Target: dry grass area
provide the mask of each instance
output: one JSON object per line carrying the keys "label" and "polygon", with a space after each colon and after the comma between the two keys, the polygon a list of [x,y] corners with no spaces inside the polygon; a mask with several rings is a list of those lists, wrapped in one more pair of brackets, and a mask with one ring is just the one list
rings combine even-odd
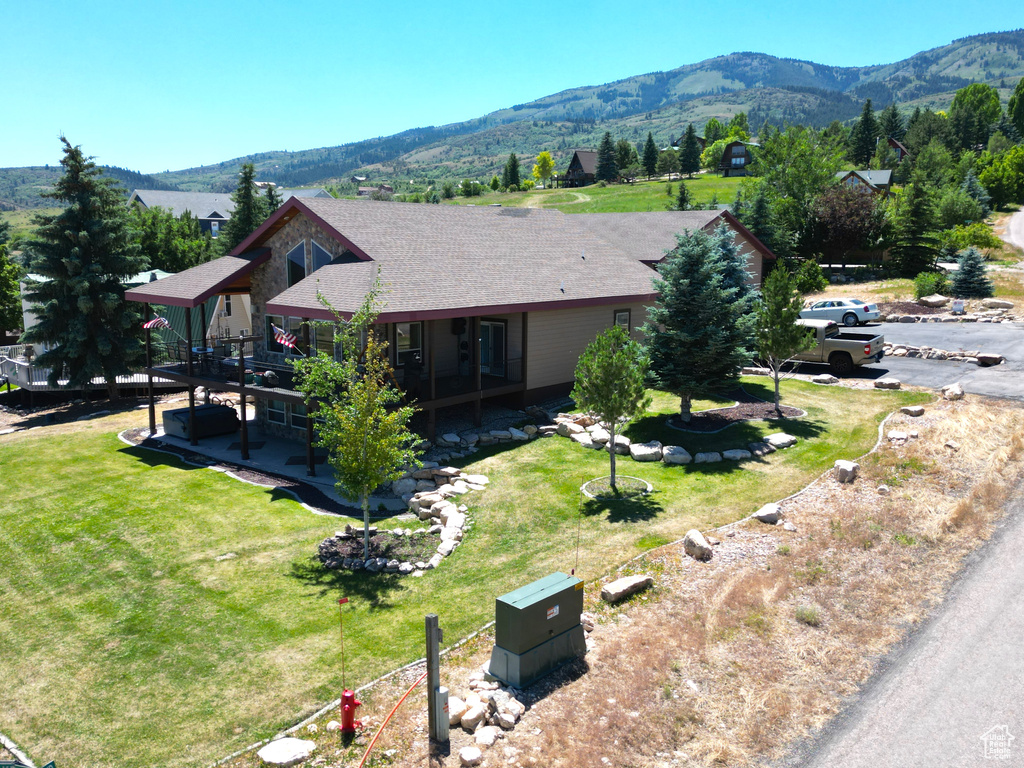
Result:
{"label": "dry grass area", "polygon": [[[861,477],[852,485],[840,485],[828,474],[782,505],[786,519],[796,525],[796,533],[750,521],[716,531],[715,557],[707,564],[687,558],[677,544],[655,549],[625,567],[624,571],[655,575],[655,589],[613,609],[595,600],[600,585],[588,584],[588,607],[597,617],[593,648],[579,667],[552,680],[516,729],[485,753],[485,766],[563,767],[725,765],[763,765],[784,753],[787,744],[824,725],[868,677],[882,654],[938,604],[966,555],[988,537],[1006,499],[1024,474],[1024,411],[1018,404],[970,398],[956,403],[938,401],[917,419],[895,414],[885,429],[919,430],[920,437],[901,445],[887,442],[862,461]],[[426,766],[425,696],[416,694],[386,730],[368,765]],[[456,696],[464,692],[469,673],[487,661],[492,638],[483,637],[442,661],[442,681]],[[364,710],[376,725],[415,676],[411,673],[369,692]],[[321,730],[317,765],[355,765],[363,749],[333,744]],[[433,766],[459,766],[458,749],[471,743],[469,735],[453,728],[451,754],[433,758]]]}

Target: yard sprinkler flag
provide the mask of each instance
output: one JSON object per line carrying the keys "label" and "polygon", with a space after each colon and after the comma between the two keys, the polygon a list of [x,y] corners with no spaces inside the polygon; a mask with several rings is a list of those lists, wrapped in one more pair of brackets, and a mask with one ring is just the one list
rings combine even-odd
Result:
{"label": "yard sprinkler flag", "polygon": [[143,329],[170,329],[171,325],[165,317],[157,316],[143,324]]}
{"label": "yard sprinkler flag", "polygon": [[274,333],[274,338],[276,342],[290,348],[295,349],[298,340],[296,336],[273,324],[270,325]]}

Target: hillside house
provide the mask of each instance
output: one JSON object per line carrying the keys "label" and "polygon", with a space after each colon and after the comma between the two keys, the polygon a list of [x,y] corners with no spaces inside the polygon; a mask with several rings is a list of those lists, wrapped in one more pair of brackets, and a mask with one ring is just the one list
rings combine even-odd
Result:
{"label": "hillside house", "polygon": [[902,162],[902,160],[910,154],[908,149],[900,141],[890,136],[887,140],[889,146],[896,152],[897,160],[898,162]]}
{"label": "hillside house", "polygon": [[[291,199],[229,256],[127,292],[129,301],[184,307],[186,314],[213,296],[225,294],[251,297],[253,338],[230,340],[223,350],[198,361],[190,352],[193,340],[170,352],[172,360],[147,372],[186,384],[241,393],[255,397],[256,427],[271,435],[307,439],[308,471],[313,474],[312,444],[303,398],[294,388],[290,360],[316,349],[334,355],[332,312],[318,300],[321,295],[344,317],[355,311],[378,275],[386,290],[377,323],[387,339],[397,382],[427,417],[428,433],[432,432],[437,409],[452,406],[472,408],[478,420],[484,400],[522,406],[570,391],[579,354],[602,329],[621,323],[638,339],[647,306],[655,299],[652,265],[674,246],[676,231],[725,223],[735,229],[754,254],[754,273],[761,275],[768,252],[728,214],[719,211],[583,215],[567,215],[555,210],[421,205],[345,200]],[[238,346],[245,342],[244,368],[278,374],[271,386],[255,386],[239,378]],[[298,350],[276,343],[272,325],[296,335]]]}
{"label": "hillside house", "polygon": [[891,191],[892,181],[892,170],[851,170],[836,172],[836,178],[843,184],[849,186],[865,193],[869,193],[887,197]]}
{"label": "hillside house", "polygon": [[571,159],[565,174],[557,180],[565,187],[578,187],[594,184],[596,176],[597,152],[586,150],[576,150]]}
{"label": "hillside house", "polygon": [[750,142],[745,142],[737,140],[726,144],[719,166],[719,170],[722,176],[747,176],[747,167],[753,162],[752,148],[760,145]]}
{"label": "hillside house", "polygon": [[[677,138],[671,140],[670,144],[672,148],[681,148],[685,137],[685,132]],[[705,138],[698,135],[696,138],[698,146],[702,152],[707,146]]]}

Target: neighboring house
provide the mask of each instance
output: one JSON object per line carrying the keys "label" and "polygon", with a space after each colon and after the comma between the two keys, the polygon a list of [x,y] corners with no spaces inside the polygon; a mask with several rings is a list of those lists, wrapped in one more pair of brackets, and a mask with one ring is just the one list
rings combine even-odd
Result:
{"label": "neighboring house", "polygon": [[850,186],[862,192],[880,195],[887,197],[891,189],[892,183],[892,170],[852,170],[850,171],[840,171],[836,173],[836,177],[842,184]]}
{"label": "neighboring house", "polygon": [[747,167],[753,162],[752,148],[760,145],[750,142],[736,140],[725,145],[722,157],[719,166],[719,170],[724,177],[735,176],[747,176]]}
{"label": "neighboring house", "polygon": [[394,190],[392,186],[384,183],[374,186],[358,187],[357,196],[362,197],[368,197],[377,192],[393,194]]}
{"label": "neighboring house", "polygon": [[[685,131],[684,134],[680,135],[678,139],[671,141],[671,147],[676,148],[680,148],[685,138]],[[701,151],[706,150],[706,139],[698,135],[696,139]]]}
{"label": "neighboring house", "polygon": [[368,180],[368,176],[357,176],[353,175],[355,176],[350,177],[350,182],[356,184],[360,184],[364,183]]}
{"label": "neighboring house", "polygon": [[894,138],[890,137],[887,140],[889,146],[895,150],[898,162],[900,162],[910,154],[908,149],[901,142]]}
{"label": "neighboring house", "polygon": [[[334,355],[333,315],[320,298],[347,318],[359,307],[378,274],[386,290],[377,322],[386,338],[397,381],[427,416],[429,434],[434,430],[436,409],[452,406],[472,407],[478,420],[484,399],[522,406],[570,391],[578,357],[598,333],[616,323],[628,328],[636,339],[654,296],[652,265],[674,246],[676,231],[716,226],[719,220],[734,228],[754,257],[754,272],[761,274],[768,252],[726,212],[710,212],[568,215],[555,210],[421,205],[347,200],[291,199],[230,255],[128,292],[129,300],[182,307],[186,313],[218,294],[247,295],[251,298],[254,340],[247,350],[246,368],[276,371],[278,380],[272,388],[238,384],[236,359],[225,353],[200,365],[185,358],[149,371],[187,385],[242,392],[256,399],[256,424],[264,433],[305,438],[312,474],[312,441],[303,397],[294,388],[290,361],[315,349]],[[297,351],[275,342],[273,325],[297,336]]]}
{"label": "neighboring house", "polygon": [[562,186],[569,187],[580,187],[595,183],[596,174],[597,151],[575,150],[566,172],[561,178]]}

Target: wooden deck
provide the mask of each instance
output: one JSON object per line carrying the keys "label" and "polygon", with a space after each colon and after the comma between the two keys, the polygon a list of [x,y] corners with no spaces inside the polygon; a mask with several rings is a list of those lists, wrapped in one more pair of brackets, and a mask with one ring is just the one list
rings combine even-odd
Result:
{"label": "wooden deck", "polygon": [[[46,368],[38,368],[25,361],[2,357],[0,361],[0,377],[6,377],[10,384],[31,392],[49,392],[68,391],[68,379],[59,380],[57,386],[51,386],[48,381],[50,370]],[[148,389],[148,377],[145,371],[125,376],[118,376],[116,380],[119,387],[127,389]],[[182,387],[180,383],[169,378],[155,377],[153,381],[154,387],[161,389]],[[95,377],[87,385],[88,390],[107,390],[106,380],[101,377]],[[71,391],[79,391],[81,387],[74,387]]]}

